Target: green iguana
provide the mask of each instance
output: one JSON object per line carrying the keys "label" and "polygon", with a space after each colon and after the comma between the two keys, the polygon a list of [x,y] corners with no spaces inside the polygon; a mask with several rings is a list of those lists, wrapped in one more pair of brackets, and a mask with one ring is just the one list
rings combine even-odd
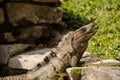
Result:
{"label": "green iguana", "polygon": [[96,33],[96,30],[92,30],[92,28],[93,24],[91,24],[93,23],[89,24],[78,29],[74,31],[72,31],[63,36],[62,40],[59,43],[57,47],[51,49],[51,50],[41,63],[38,64],[35,68],[30,71],[29,70],[26,74],[14,76],[2,77],[0,77],[0,80],[47,80],[45,79],[49,80],[53,80],[54,77],[55,79],[56,73],[56,72],[60,71],[62,72],[66,68],[71,65],[70,64],[72,61],[72,65],[74,66],[76,65],[78,61],[81,57],[83,53],[86,49],[87,48],[89,39]]}

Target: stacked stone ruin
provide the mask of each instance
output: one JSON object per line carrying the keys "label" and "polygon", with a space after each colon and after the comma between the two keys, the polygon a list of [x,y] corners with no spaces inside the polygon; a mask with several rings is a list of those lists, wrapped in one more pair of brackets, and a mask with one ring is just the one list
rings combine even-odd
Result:
{"label": "stacked stone ruin", "polygon": [[[58,42],[63,31],[63,28],[67,26],[66,25],[62,20],[62,11],[57,7],[61,5],[61,1],[59,0],[0,0],[0,76],[5,76],[21,74],[26,72],[26,70],[19,70],[11,67],[13,64],[9,62],[10,58],[12,58],[12,57],[25,52],[30,52],[28,51],[39,49],[44,47],[42,46],[46,46],[49,47],[53,46]],[[57,38],[56,36],[57,34]]]}

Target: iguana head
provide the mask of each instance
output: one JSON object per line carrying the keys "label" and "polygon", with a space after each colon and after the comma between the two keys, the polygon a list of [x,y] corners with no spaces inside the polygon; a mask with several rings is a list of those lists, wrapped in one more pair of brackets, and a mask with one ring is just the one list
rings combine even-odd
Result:
{"label": "iguana head", "polygon": [[78,57],[82,55],[82,54],[86,49],[88,44],[88,40],[97,32],[94,30],[92,30],[92,28],[93,24],[91,24],[93,23],[89,24],[85,26],[81,27],[78,29],[72,32],[70,32],[63,36],[62,40],[60,41],[62,42],[59,42],[58,46],[57,46],[60,51],[65,51],[69,53],[76,53]]}
{"label": "iguana head", "polygon": [[89,39],[96,33],[96,30],[92,30],[93,23],[92,25],[92,23],[87,25],[86,25],[80,28],[73,32],[73,35],[71,43],[73,48],[76,53],[78,53],[78,58],[80,56],[81,57],[83,53],[86,49],[87,48]]}

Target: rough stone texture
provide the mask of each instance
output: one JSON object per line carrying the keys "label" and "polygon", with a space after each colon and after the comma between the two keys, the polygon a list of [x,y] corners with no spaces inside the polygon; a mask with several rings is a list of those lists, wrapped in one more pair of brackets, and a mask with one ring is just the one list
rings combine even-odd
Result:
{"label": "rough stone texture", "polygon": [[22,52],[30,46],[26,44],[13,44],[11,45],[0,45],[0,65],[7,64],[8,60],[10,57],[19,53]]}
{"label": "rough stone texture", "polygon": [[45,57],[47,56],[50,51],[50,49],[49,48],[45,48],[45,49],[36,50],[36,51],[27,52],[17,56],[13,57],[9,59],[9,63],[8,64],[10,68],[23,69],[31,70],[32,69],[36,67],[39,63],[44,64],[44,62],[43,62]]}
{"label": "rough stone texture", "polygon": [[62,17],[62,13],[59,9],[51,7],[45,6],[36,5],[27,3],[8,3],[7,5],[7,9],[10,23],[11,23],[15,26],[19,26],[17,25],[21,23],[22,25],[24,22],[24,26],[27,22],[28,23],[38,24],[43,23],[58,23],[60,22]]}
{"label": "rough stone texture", "polygon": [[4,22],[4,16],[2,8],[0,8],[0,24]]}
{"label": "rough stone texture", "polygon": [[97,62],[91,63],[94,65],[105,66],[109,66],[120,65],[120,61],[113,59],[105,59],[107,60],[102,60]]}
{"label": "rough stone texture", "polygon": [[63,2],[63,0],[9,0],[12,1],[29,1],[42,2]]}
{"label": "rough stone texture", "polygon": [[17,33],[18,31],[17,36],[15,32],[12,34],[14,39],[10,41],[11,38],[9,38],[10,36],[9,34],[8,39],[6,36],[6,41],[10,42],[14,41],[19,42],[32,44],[37,43],[35,42],[40,40],[38,39],[45,37],[43,38],[48,38],[52,32],[50,29],[50,26],[41,26],[37,25],[37,26],[30,27],[26,27],[16,30]]}
{"label": "rough stone texture", "polygon": [[[70,80],[120,80],[120,67],[74,67],[72,68],[68,68],[67,70],[69,76],[70,74]],[[81,75],[81,79],[79,78],[77,77],[79,76],[75,77],[77,75],[77,70],[79,72],[80,69],[81,73],[80,71]],[[76,73],[72,74],[68,72],[73,72],[76,71]]]}
{"label": "rough stone texture", "polygon": [[84,67],[86,68],[82,68],[82,72],[83,76],[82,75],[82,80],[120,80],[120,67]]}
{"label": "rough stone texture", "polygon": [[62,36],[62,32],[61,34],[58,30],[53,29],[51,25],[35,25],[37,26],[27,27],[26,26],[24,27],[25,26],[20,27],[16,27],[16,29],[13,29],[12,32],[4,32],[0,39],[0,43],[4,42],[9,43],[18,43],[33,44],[39,44],[37,43],[44,44],[49,44],[49,46],[53,46],[57,44],[60,40]]}
{"label": "rough stone texture", "polygon": [[91,53],[86,51],[85,51],[82,56],[83,57],[87,57],[91,55]]}
{"label": "rough stone texture", "polygon": [[46,2],[62,2],[64,0],[32,0],[35,1]]}

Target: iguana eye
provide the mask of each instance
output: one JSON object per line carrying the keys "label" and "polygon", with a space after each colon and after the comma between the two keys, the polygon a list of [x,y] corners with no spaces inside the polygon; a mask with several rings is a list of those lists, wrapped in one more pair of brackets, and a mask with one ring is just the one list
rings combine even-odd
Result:
{"label": "iguana eye", "polygon": [[82,28],[81,31],[82,33],[86,32],[86,28]]}

